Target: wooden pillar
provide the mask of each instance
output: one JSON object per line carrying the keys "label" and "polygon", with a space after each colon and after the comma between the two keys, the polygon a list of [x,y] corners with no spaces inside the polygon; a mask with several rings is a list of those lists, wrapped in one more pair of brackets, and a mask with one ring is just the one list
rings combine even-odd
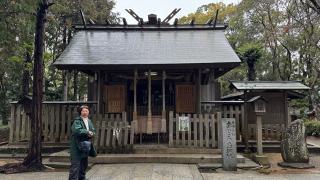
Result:
{"label": "wooden pillar", "polygon": [[151,71],[149,68],[148,73],[148,110],[147,125],[147,132],[148,134],[152,134],[152,118],[151,103]]}
{"label": "wooden pillar", "polygon": [[197,103],[198,111],[197,109],[199,115],[201,112],[201,69],[198,69],[198,79],[197,86],[198,92],[197,90],[198,94],[198,102],[197,100],[198,104]]}
{"label": "wooden pillar", "polygon": [[69,73],[66,69],[64,72],[63,70],[63,100],[66,101],[68,100],[68,95],[69,79]]}
{"label": "wooden pillar", "polygon": [[161,124],[161,128],[160,132],[165,133],[166,133],[166,114],[165,99],[165,85],[166,73],[163,69],[162,76],[162,115]]}
{"label": "wooden pillar", "polygon": [[243,151],[248,152],[249,152],[249,148],[248,133],[248,110],[247,95],[247,90],[244,90],[244,116],[243,123],[244,121],[243,132],[243,142],[245,145],[245,150]]}
{"label": "wooden pillar", "polygon": [[262,141],[262,117],[261,115],[257,115],[256,120],[256,135],[257,149],[257,153],[258,155],[262,155],[263,154]]}
{"label": "wooden pillar", "polygon": [[222,119],[222,115],[221,112],[217,112],[217,123],[218,129],[217,127],[218,133],[218,149],[222,149],[223,142],[222,137],[222,132],[223,134],[222,129],[222,121],[221,123]]}
{"label": "wooden pillar", "polygon": [[101,94],[102,90],[101,92],[102,84],[102,80],[101,71],[99,71],[96,73],[97,81],[97,97],[96,95],[97,99],[96,98],[97,102],[97,114],[99,114],[103,113],[102,108],[102,92]]}
{"label": "wooden pillar", "polygon": [[285,128],[287,128],[289,124],[288,119],[289,121],[288,114],[288,106],[287,97],[287,93],[284,89],[283,94],[284,105],[284,109],[283,113],[284,111],[283,117],[284,115],[284,120]]}
{"label": "wooden pillar", "polygon": [[92,101],[92,91],[91,86],[90,77],[88,74],[87,84],[87,88],[88,96],[87,95],[88,99],[87,97],[88,101]]}
{"label": "wooden pillar", "polygon": [[138,129],[138,125],[137,110],[137,84],[138,72],[136,68],[134,71],[134,100],[133,115],[134,130],[137,131]]}

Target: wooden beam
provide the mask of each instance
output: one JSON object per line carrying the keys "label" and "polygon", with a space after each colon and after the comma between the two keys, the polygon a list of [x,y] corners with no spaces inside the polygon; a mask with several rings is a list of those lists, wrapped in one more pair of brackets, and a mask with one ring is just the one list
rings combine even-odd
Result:
{"label": "wooden beam", "polygon": [[193,17],[189,24],[190,26],[194,26],[195,22],[195,17]]}
{"label": "wooden beam", "polygon": [[126,26],[127,26],[127,23],[126,18],[121,19],[123,20],[123,25]]}
{"label": "wooden beam", "polygon": [[177,9],[176,7],[162,22],[162,24],[166,24],[178,13],[181,9],[182,8]]}
{"label": "wooden beam", "polygon": [[134,71],[134,103],[133,118],[133,125],[134,131],[138,131],[138,124],[137,109],[137,82],[138,72],[136,68]]}
{"label": "wooden beam", "polygon": [[247,90],[244,90],[244,118],[243,136],[243,142],[245,145],[245,150],[243,151],[248,152],[249,152],[249,142],[248,137],[249,139],[248,132],[248,101],[247,103],[248,97]]}
{"label": "wooden beam", "polygon": [[148,70],[148,112],[151,112],[151,70]]}
{"label": "wooden beam", "polygon": [[138,21],[138,26],[142,27],[144,23],[143,18],[140,18],[139,23]]}
{"label": "wooden beam", "polygon": [[152,134],[152,118],[151,103],[151,71],[149,68],[148,73],[148,111],[147,126],[147,132],[148,134]]}
{"label": "wooden beam", "polygon": [[134,112],[137,112],[137,81],[138,73],[136,68],[134,71]]}
{"label": "wooden beam", "polygon": [[219,9],[217,9],[214,21],[213,27],[216,27],[218,15],[219,13]]}
{"label": "wooden beam", "polygon": [[101,103],[102,105],[101,100],[102,102],[101,98],[101,94],[102,96],[101,91],[101,83],[102,85],[101,80],[101,72],[99,72],[101,71],[97,72],[97,113],[100,114],[101,112]]}
{"label": "wooden beam", "polygon": [[288,106],[287,97],[287,93],[285,89],[283,92],[284,107],[284,115],[283,113],[284,117],[284,123],[286,128],[287,128],[289,124],[288,119],[289,119],[288,116]]}
{"label": "wooden beam", "polygon": [[162,76],[162,97],[163,95],[162,102],[162,107],[163,105],[162,110],[165,111],[165,85],[166,73],[163,69]]}
{"label": "wooden beam", "polygon": [[88,20],[90,25],[92,25],[96,24],[90,17],[89,20]]}
{"label": "wooden beam", "polygon": [[175,18],[174,22],[174,26],[177,27],[178,25],[178,20],[179,22],[178,18]]}
{"label": "wooden beam", "polygon": [[165,86],[166,74],[165,70],[163,70],[162,75],[162,112],[161,127],[161,132],[164,133],[166,132],[166,110],[165,101],[166,103],[165,98]]}
{"label": "wooden beam", "polygon": [[111,21],[110,23],[109,19],[107,19],[105,20],[106,24],[107,25],[111,25]]}
{"label": "wooden beam", "polygon": [[81,17],[84,28],[85,29],[86,29],[86,25],[85,16],[82,10],[80,10]]}
{"label": "wooden beam", "polygon": [[207,25],[211,25],[214,19],[212,18],[210,18],[206,23]]}
{"label": "wooden beam", "polygon": [[161,19],[159,17],[157,21],[157,26],[160,27],[161,25]]}
{"label": "wooden beam", "polygon": [[141,18],[131,9],[125,9],[131,16],[139,22],[140,22]]}
{"label": "wooden beam", "polygon": [[197,84],[198,88],[197,87],[198,91],[197,90],[198,94],[198,102],[197,100],[198,104],[197,107],[198,105],[198,112],[200,115],[201,111],[201,69],[198,69],[198,80]]}
{"label": "wooden beam", "polygon": [[[170,79],[174,80],[183,79],[184,77],[184,75],[172,76],[170,76],[166,75],[166,79]],[[134,78],[134,76],[117,75],[116,75],[117,78],[120,78],[129,80],[133,80]],[[151,77],[153,81],[154,80],[162,80],[162,77]],[[139,80],[140,79],[146,79],[149,77],[142,76],[138,77],[140,76],[135,77]]]}

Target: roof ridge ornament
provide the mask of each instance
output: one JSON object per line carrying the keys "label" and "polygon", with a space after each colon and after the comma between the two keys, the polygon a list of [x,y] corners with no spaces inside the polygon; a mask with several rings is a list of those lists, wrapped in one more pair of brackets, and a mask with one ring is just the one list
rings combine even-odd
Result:
{"label": "roof ridge ornament", "polygon": [[86,23],[85,16],[81,8],[80,11],[82,21],[84,28],[85,30],[86,28]]}
{"label": "roof ridge ornament", "polygon": [[195,24],[195,17],[192,17],[192,18],[189,24],[192,26],[196,25]]}
{"label": "roof ridge ornament", "polygon": [[219,9],[217,9],[214,21],[213,27],[216,27],[218,17],[219,13]]}
{"label": "roof ridge ornament", "polygon": [[140,23],[141,17],[136,14],[132,9],[124,9],[136,20],[137,20],[138,23]]}
{"label": "roof ridge ornament", "polygon": [[168,24],[171,19],[181,10],[181,8],[177,8],[179,9],[175,8],[162,22],[161,24]]}

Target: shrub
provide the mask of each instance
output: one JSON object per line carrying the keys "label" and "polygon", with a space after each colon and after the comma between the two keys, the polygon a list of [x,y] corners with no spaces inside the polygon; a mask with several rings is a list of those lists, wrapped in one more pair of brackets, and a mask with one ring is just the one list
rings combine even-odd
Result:
{"label": "shrub", "polygon": [[312,120],[314,121],[306,121],[304,122],[306,130],[305,128],[305,131],[308,137],[309,136],[320,136],[320,121],[316,121]]}

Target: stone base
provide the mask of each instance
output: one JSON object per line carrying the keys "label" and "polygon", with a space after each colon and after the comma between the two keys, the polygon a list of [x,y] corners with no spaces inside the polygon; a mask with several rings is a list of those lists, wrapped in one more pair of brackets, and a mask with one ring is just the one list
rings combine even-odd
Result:
{"label": "stone base", "polygon": [[291,163],[285,162],[282,162],[278,163],[279,166],[289,168],[302,169],[306,169],[315,168],[315,166],[311,165],[308,163]]}
{"label": "stone base", "polygon": [[262,155],[258,155],[257,154],[253,155],[253,160],[261,165],[266,166],[270,166],[270,163],[267,156]]}

